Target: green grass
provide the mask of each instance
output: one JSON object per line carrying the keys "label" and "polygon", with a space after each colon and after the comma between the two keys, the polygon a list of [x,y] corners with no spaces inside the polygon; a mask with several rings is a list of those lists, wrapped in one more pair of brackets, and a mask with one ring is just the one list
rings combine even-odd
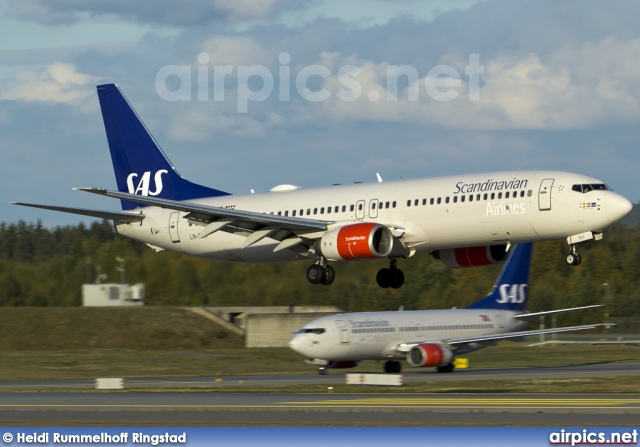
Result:
{"label": "green grass", "polygon": [[[315,374],[315,369],[287,348],[244,348],[242,337],[226,332],[204,318],[182,309],[162,308],[0,308],[0,381],[23,381],[85,379],[104,377],[142,378],[149,377],[215,377],[303,373]],[[569,365],[616,362],[640,362],[640,347],[629,345],[551,345],[531,347],[524,343],[503,342],[498,347],[492,347],[467,355],[471,368],[490,368]],[[497,392],[569,392],[638,393],[640,389],[638,376],[629,377],[581,379],[475,381],[414,383],[392,388],[390,392],[454,392],[490,390]],[[382,372],[382,364],[369,360],[354,369],[332,372],[337,375],[346,372]],[[334,392],[365,392],[370,389],[380,392],[382,387],[353,387],[339,386]],[[326,387],[318,386],[286,387],[286,391],[326,392]],[[212,391],[251,391],[245,387],[212,387]],[[276,392],[281,390],[277,386],[258,390]]]}

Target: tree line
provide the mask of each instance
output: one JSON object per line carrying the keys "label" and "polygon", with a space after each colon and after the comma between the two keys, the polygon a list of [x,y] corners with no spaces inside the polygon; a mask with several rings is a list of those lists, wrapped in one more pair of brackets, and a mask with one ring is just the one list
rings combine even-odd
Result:
{"label": "tree line", "polygon": [[[293,305],[334,305],[346,311],[366,311],[399,309],[430,309],[462,307],[484,296],[490,289],[501,267],[495,266],[458,270],[451,269],[424,253],[398,263],[407,277],[404,286],[398,290],[378,288],[374,279],[377,270],[388,265],[388,260],[336,264],[336,281],[330,286],[313,286],[306,281],[305,272],[311,261],[276,264],[241,264],[225,263],[168,252],[157,253],[143,244],[117,234],[109,221],[95,222],[88,227],[83,224],[47,229],[40,223],[0,223],[0,306],[81,306],[81,284],[94,282],[99,275],[106,275],[108,282],[119,282],[121,278],[119,258],[124,260],[126,283],[144,282],[146,286],[146,305],[156,306]],[[574,307],[602,303],[607,305],[605,312],[612,317],[640,316],[640,225],[617,224],[606,232],[603,240],[579,245],[584,262],[576,268],[565,264],[568,248],[565,240],[535,243],[531,274],[529,311]],[[562,320],[578,323],[594,314],[582,316],[573,313]]]}

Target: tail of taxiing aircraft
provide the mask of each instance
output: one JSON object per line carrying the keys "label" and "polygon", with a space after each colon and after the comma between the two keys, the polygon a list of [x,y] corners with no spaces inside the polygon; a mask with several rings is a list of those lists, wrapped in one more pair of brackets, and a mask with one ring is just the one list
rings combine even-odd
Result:
{"label": "tail of taxiing aircraft", "polygon": [[[115,83],[97,86],[98,95],[118,188],[122,192],[145,195],[174,200],[187,200],[215,196],[230,195],[228,193],[193,183],[182,177],[173,166]],[[133,209],[141,205],[121,200],[123,210]]]}
{"label": "tail of taxiing aircraft", "polygon": [[513,249],[498,278],[495,283],[491,292],[483,299],[474,303],[467,307],[469,309],[494,309],[505,310],[524,311],[526,306],[528,295],[528,283],[532,252],[532,243],[517,244]]}

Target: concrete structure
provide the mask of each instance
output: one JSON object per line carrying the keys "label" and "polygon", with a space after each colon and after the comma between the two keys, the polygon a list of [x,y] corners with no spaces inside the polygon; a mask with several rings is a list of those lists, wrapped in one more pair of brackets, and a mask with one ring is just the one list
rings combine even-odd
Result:
{"label": "concrete structure", "polygon": [[332,306],[283,306],[257,307],[226,306],[222,307],[200,307],[188,308],[230,331],[245,336],[245,347],[286,347],[292,336],[292,332],[307,323],[317,318],[342,312],[339,308]]}
{"label": "concrete structure", "polygon": [[289,342],[293,336],[293,332],[313,320],[328,315],[333,315],[340,312],[327,312],[275,314],[250,314],[245,318],[246,326],[245,347],[287,347]]}
{"label": "concrete structure", "polygon": [[121,306],[140,306],[144,305],[144,293],[145,289],[143,283],[133,284],[134,285],[124,284],[86,284],[82,286],[83,306],[92,307]]}

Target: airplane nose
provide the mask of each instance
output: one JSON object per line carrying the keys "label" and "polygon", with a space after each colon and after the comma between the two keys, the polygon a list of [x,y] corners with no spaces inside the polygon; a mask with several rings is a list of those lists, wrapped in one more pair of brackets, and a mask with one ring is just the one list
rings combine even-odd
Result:
{"label": "airplane nose", "polygon": [[288,345],[290,349],[299,354],[300,354],[300,349],[301,343],[300,338],[299,336],[295,336],[295,337],[291,339]]}
{"label": "airplane nose", "polygon": [[626,216],[630,213],[633,207],[633,203],[623,196],[614,192],[610,192],[606,197],[605,210],[607,217],[612,224],[620,220]]}

